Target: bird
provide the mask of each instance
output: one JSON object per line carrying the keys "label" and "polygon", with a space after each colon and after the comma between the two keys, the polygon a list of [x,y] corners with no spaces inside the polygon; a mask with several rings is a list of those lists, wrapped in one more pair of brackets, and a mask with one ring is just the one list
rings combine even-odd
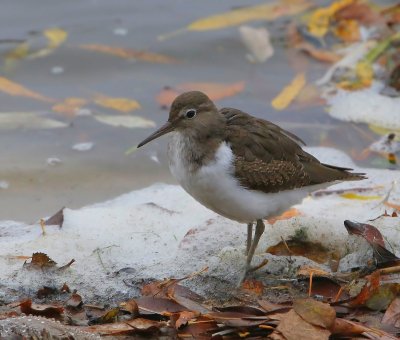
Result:
{"label": "bird", "polygon": [[316,158],[301,148],[305,144],[299,137],[269,121],[255,117],[238,109],[228,107],[219,109],[207,95],[199,91],[191,91],[180,94],[172,103],[167,122],[160,128],[138,144],[137,149],[153,140],[170,133],[167,152],[170,171],[185,191],[207,208],[227,218],[247,225],[246,257],[246,272],[252,270],[251,263],[259,241],[265,229],[264,220],[278,216],[295,204],[300,203],[310,192],[327,187],[340,181],[349,181],[366,179],[365,174],[351,172],[352,169],[322,163]]}

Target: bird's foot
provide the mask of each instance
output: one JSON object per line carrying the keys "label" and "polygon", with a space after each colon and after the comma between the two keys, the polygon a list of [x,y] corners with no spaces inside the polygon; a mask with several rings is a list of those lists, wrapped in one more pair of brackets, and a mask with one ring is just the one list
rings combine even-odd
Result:
{"label": "bird's foot", "polygon": [[255,266],[246,266],[246,272],[244,273],[248,274],[256,271],[262,268],[266,265],[268,264],[268,259],[264,259],[261,263]]}

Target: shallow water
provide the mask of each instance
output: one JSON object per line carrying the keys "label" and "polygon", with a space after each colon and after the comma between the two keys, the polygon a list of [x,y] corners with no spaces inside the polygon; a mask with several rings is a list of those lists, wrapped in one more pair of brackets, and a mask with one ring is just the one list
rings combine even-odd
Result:
{"label": "shallow water", "polygon": [[[285,48],[282,43],[286,19],[268,23],[250,23],[254,27],[266,26],[272,33],[276,51],[274,56],[264,64],[251,64],[245,59],[246,52],[236,27],[206,32],[186,32],[164,41],[158,41],[156,36],[182,28],[194,20],[240,6],[256,4],[260,1],[184,1],[180,0],[122,1],[93,0],[89,1],[56,1],[52,0],[18,1],[7,0],[2,2],[0,14],[0,62],[4,62],[6,54],[17,45],[12,40],[33,40],[35,46],[42,43],[37,32],[53,27],[60,27],[68,32],[68,40],[47,57],[21,60],[11,69],[3,69],[1,75],[49,97],[59,100],[68,97],[90,98],[95,92],[115,97],[124,97],[137,100],[143,107],[132,113],[155,121],[159,127],[167,116],[167,111],[161,109],[155,98],[164,86],[174,86],[184,82],[217,82],[232,83],[245,80],[245,90],[235,96],[218,101],[218,106],[236,107],[258,116],[274,121],[297,134],[310,145],[329,145],[348,151],[361,149],[369,144],[365,127],[335,121],[319,106],[297,107],[281,112],[274,111],[270,105],[271,101],[299,70],[306,70],[310,80],[316,79],[323,73],[327,66]],[[48,103],[0,92],[1,112],[24,112],[39,111],[48,112],[53,118],[69,123],[69,127],[58,129],[24,129],[0,130],[0,180],[10,183],[8,189],[0,189],[0,220],[9,219],[32,221],[53,213],[63,206],[74,208],[110,198],[157,181],[175,183],[167,168],[165,153],[166,138],[161,139],[127,156],[125,151],[140,141],[155,129],[132,129],[102,125],[89,116],[68,117],[52,112]],[[166,55],[177,59],[179,64],[161,64],[129,60],[77,48],[81,44],[102,44],[149,51]],[[88,141],[95,142],[94,148],[86,152],[71,150],[74,144]],[[58,157],[63,163],[52,167],[45,162],[50,157]],[[92,106],[94,113],[113,114],[112,110]],[[63,73],[57,74],[54,67],[62,68]]]}

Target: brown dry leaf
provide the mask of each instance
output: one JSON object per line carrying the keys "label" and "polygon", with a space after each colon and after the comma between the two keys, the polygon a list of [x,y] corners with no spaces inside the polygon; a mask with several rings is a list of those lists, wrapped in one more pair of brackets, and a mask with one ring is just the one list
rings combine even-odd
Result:
{"label": "brown dry leaf", "polygon": [[357,2],[352,3],[336,12],[334,16],[335,20],[339,21],[342,20],[354,20],[362,24],[367,25],[377,23],[381,20],[379,14],[373,10],[369,3],[363,2],[355,1]]}
{"label": "brown dry leaf", "polygon": [[195,90],[204,92],[209,96],[211,100],[219,100],[224,98],[233,96],[243,91],[245,87],[245,82],[241,81],[240,82],[230,83],[232,84],[224,83],[212,83],[204,82],[194,83],[196,82],[184,83],[175,87],[177,88],[166,87],[157,95],[156,99],[159,104],[163,107],[169,107],[177,96],[184,92],[189,91]]}
{"label": "brown dry leaf", "polygon": [[284,220],[288,220],[294,217],[298,216],[302,216],[302,214],[299,210],[295,208],[291,208],[280,215],[276,217],[270,218],[267,220],[270,225],[272,225],[276,223],[278,221]]}
{"label": "brown dry leaf", "polygon": [[302,339],[306,336],[307,340],[321,340],[325,339],[328,340],[331,333],[330,331],[313,325],[307,322],[301,317],[293,310],[291,310],[285,314],[278,326],[276,330],[283,334],[284,337],[288,340],[297,340]]}
{"label": "brown dry leaf", "polygon": [[400,327],[400,297],[396,297],[387,309],[382,319],[382,323],[394,326],[396,327]]}
{"label": "brown dry leaf", "polygon": [[277,110],[282,110],[288,107],[292,101],[293,101],[303,88],[306,84],[306,78],[304,73],[299,73],[301,74],[297,74],[290,84],[287,86],[272,100],[271,105]]}
{"label": "brown dry leaf", "polygon": [[73,293],[70,297],[65,303],[66,307],[68,307],[73,309],[77,309],[81,307],[83,303],[82,298],[79,294],[75,293]]}
{"label": "brown dry leaf", "polygon": [[165,298],[154,297],[148,296],[144,296],[137,299],[136,300],[139,307],[140,311],[143,311],[163,315],[170,315],[171,313],[175,313],[189,310],[185,307],[172,300]]}
{"label": "brown dry leaf", "polygon": [[381,246],[385,248],[385,245],[383,237],[379,230],[375,227],[371,225],[363,223],[354,222],[352,221],[346,220],[345,219],[344,224],[349,234],[358,235],[359,235],[366,239],[371,245],[375,244],[379,244]]}
{"label": "brown dry leaf", "polygon": [[39,269],[52,268],[56,266],[56,262],[51,259],[48,255],[44,253],[39,252],[37,253],[33,253],[31,262],[29,263],[25,263],[24,266],[25,267],[29,269]]}
{"label": "brown dry leaf", "polygon": [[102,335],[127,335],[139,333],[143,333],[150,334],[157,333],[161,328],[167,325],[163,322],[155,321],[141,318],[137,318],[132,320],[127,321],[108,324],[99,325],[95,325],[87,327],[82,327],[81,330],[87,332],[96,333]]}
{"label": "brown dry leaf", "polygon": [[262,295],[264,290],[264,286],[262,282],[257,280],[244,280],[241,286],[242,289],[252,293],[256,295]]}
{"label": "brown dry leaf", "polygon": [[336,318],[334,325],[331,330],[333,334],[340,335],[348,337],[354,335],[361,335],[361,334],[370,339],[375,339],[394,340],[398,338],[388,333],[378,329],[374,328],[370,328],[362,324],[357,322],[339,318]]}
{"label": "brown dry leaf", "polygon": [[400,291],[400,283],[387,283],[379,286],[371,295],[365,303],[365,306],[372,310],[381,311],[386,310],[399,293]]}
{"label": "brown dry leaf", "polygon": [[58,293],[58,292],[57,288],[47,286],[43,286],[45,287],[39,289],[36,294],[36,296],[40,299],[42,299],[51,295]]}
{"label": "brown dry leaf", "polygon": [[61,228],[63,224],[64,220],[63,210],[64,212],[65,207],[64,207],[62,208],[52,216],[48,218],[45,222],[45,225],[56,225],[60,227]]}
{"label": "brown dry leaf", "polygon": [[189,321],[199,316],[200,314],[196,312],[188,311],[184,311],[179,313],[179,317],[175,323],[175,328],[178,329],[183,328],[181,327],[187,325]]}
{"label": "brown dry leaf", "polygon": [[278,312],[284,313],[288,312],[292,307],[291,306],[283,305],[272,303],[271,302],[264,299],[262,299],[257,301],[262,308],[264,310],[269,313],[269,312],[280,313]]}
{"label": "brown dry leaf", "polygon": [[[321,277],[313,276],[312,283],[312,287],[311,294],[315,296],[321,296],[325,298],[325,301],[330,301],[347,299],[349,297],[346,291],[344,291],[338,283],[328,277]],[[309,291],[309,281],[307,287]]]}
{"label": "brown dry leaf", "polygon": [[339,21],[333,31],[335,35],[341,39],[342,41],[350,43],[353,42],[360,41],[361,38],[360,27],[357,21],[355,20],[350,19],[348,20],[343,20]]}
{"label": "brown dry leaf", "polygon": [[182,330],[178,330],[178,334],[179,338],[185,338],[202,339],[206,340],[212,338],[206,336],[206,332],[213,329],[218,329],[218,326],[216,322],[207,318],[203,317],[199,317],[194,320],[190,320],[186,326]]}
{"label": "brown dry leaf", "polygon": [[265,317],[259,316],[255,316],[252,314],[247,314],[236,312],[211,312],[204,315],[204,316],[224,325],[234,327],[242,327],[257,326],[263,323],[269,319],[266,315]]}
{"label": "brown dry leaf", "polygon": [[1,91],[10,95],[26,97],[46,102],[54,102],[54,99],[45,96],[41,94],[28,89],[22,85],[21,85],[6,78],[0,76],[0,91]]}
{"label": "brown dry leaf", "polygon": [[68,97],[70,98],[65,98],[63,101],[56,104],[52,106],[52,110],[55,112],[64,114],[72,117],[76,115],[78,111],[85,105],[89,102],[85,99],[76,97]]}
{"label": "brown dry leaf", "polygon": [[320,302],[310,298],[303,299],[298,299],[294,301],[293,306],[293,310],[306,321],[314,325],[329,329],[331,327],[332,327],[336,318],[336,312],[333,307],[328,304]]}
{"label": "brown dry leaf", "polygon": [[78,47],[83,48],[81,49],[97,52],[113,55],[121,58],[128,59],[135,59],[147,62],[155,63],[170,64],[174,64],[178,63],[178,60],[172,57],[147,51],[136,50],[127,48],[112,46],[97,44],[85,44]]}
{"label": "brown dry leaf", "polygon": [[60,290],[62,293],[70,293],[70,289],[68,285],[65,283],[64,283]]}
{"label": "brown dry leaf", "polygon": [[331,51],[317,48],[311,44],[307,42],[303,42],[301,43],[296,45],[295,47],[299,50],[308,54],[312,57],[319,61],[330,63],[336,63],[343,57]]}
{"label": "brown dry leaf", "polygon": [[337,255],[333,253],[319,243],[307,241],[297,240],[287,240],[286,242],[282,241],[275,245],[268,248],[265,252],[278,256],[301,256],[306,257],[318,263],[324,263],[328,262],[331,258],[337,258]]}
{"label": "brown dry leaf", "polygon": [[380,280],[380,273],[378,269],[377,271],[376,271],[370,275],[369,275],[364,278],[368,280],[360,292],[354,299],[349,302],[350,307],[355,307],[364,306],[365,304],[368,300],[377,290],[379,286]]}
{"label": "brown dry leaf", "polygon": [[136,110],[141,108],[140,103],[135,100],[119,97],[111,97],[100,94],[97,94],[94,99],[94,102],[98,105],[106,108],[110,108],[114,110],[126,113]]}
{"label": "brown dry leaf", "polygon": [[32,300],[28,299],[19,304],[22,313],[29,315],[29,314],[37,316],[41,316],[49,318],[55,318],[57,319],[61,317],[61,315],[64,311],[63,307],[48,305],[41,305],[32,303]]}
{"label": "brown dry leaf", "polygon": [[131,299],[127,301],[120,304],[120,306],[121,310],[129,312],[133,317],[137,317],[139,314],[139,309],[138,305],[134,299]]}

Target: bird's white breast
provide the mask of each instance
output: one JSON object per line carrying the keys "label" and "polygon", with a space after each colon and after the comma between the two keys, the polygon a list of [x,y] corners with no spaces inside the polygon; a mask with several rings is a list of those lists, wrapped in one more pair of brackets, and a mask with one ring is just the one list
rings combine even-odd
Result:
{"label": "bird's white breast", "polygon": [[176,131],[172,136],[169,143],[168,150],[169,164],[171,172],[185,190],[198,201],[208,208],[225,217],[241,222],[247,223],[252,222],[258,219],[272,217],[280,214],[294,204],[299,203],[311,191],[316,190],[311,186],[293,190],[289,190],[268,194],[259,191],[249,190],[241,186],[238,181],[234,176],[234,164],[233,166],[234,155],[231,148],[226,142],[222,142],[216,151],[215,155],[215,159],[200,167],[192,165],[188,160],[193,148],[193,141]]}

